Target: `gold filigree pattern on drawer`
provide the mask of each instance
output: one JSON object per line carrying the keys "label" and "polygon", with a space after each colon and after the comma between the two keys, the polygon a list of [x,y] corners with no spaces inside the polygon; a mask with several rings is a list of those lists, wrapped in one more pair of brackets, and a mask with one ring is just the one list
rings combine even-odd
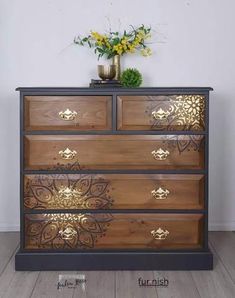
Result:
{"label": "gold filigree pattern on drawer", "polygon": [[84,167],[81,166],[78,160],[75,161],[71,163],[57,163],[56,165],[52,166],[46,169],[49,170],[61,171],[68,170],[75,171],[82,170]]}
{"label": "gold filigree pattern on drawer", "polygon": [[171,136],[173,135],[166,135],[168,136],[164,136],[163,142],[169,150],[178,150],[178,151],[180,154],[184,152],[185,151],[198,151],[203,150],[204,143],[204,139],[202,135],[188,135],[186,139],[183,135],[177,135]]}
{"label": "gold filigree pattern on drawer", "polygon": [[158,99],[160,101],[156,104],[156,97],[149,96],[150,99],[152,99],[151,104],[147,108],[146,112],[150,118],[150,122],[152,129],[159,130],[167,129],[168,130],[203,130],[205,127],[205,96],[195,94],[195,95],[164,96],[165,100]]}
{"label": "gold filigree pattern on drawer", "polygon": [[101,178],[97,178],[96,175],[92,175],[78,174],[74,175],[64,174],[56,174],[54,175],[33,175],[25,178],[24,193],[24,207],[30,209],[110,209],[113,203],[113,200],[109,194],[110,186],[110,182]]}
{"label": "gold filigree pattern on drawer", "polygon": [[100,237],[104,236],[109,224],[112,220],[112,215],[108,213],[104,214],[86,214],[80,213],[76,214],[66,213],[56,214],[36,214],[26,215],[25,224],[25,248],[32,249],[79,249],[94,248],[96,243]]}

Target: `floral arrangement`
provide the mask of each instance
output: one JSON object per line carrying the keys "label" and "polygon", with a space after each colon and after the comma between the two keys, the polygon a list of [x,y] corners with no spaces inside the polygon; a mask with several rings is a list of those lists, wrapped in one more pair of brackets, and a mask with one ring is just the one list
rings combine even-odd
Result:
{"label": "floral arrangement", "polygon": [[103,56],[105,56],[109,59],[117,55],[123,55],[127,53],[134,53],[138,50],[144,56],[149,56],[152,52],[150,48],[146,44],[146,40],[151,37],[151,27],[147,27],[143,25],[139,27],[135,28],[132,25],[130,31],[125,31],[121,34],[118,32],[114,32],[110,31],[106,34],[101,34],[95,31],[91,31],[89,35],[84,37],[78,36],[74,39],[74,43],[78,45],[85,46],[89,46],[90,48],[94,48],[94,52],[98,55],[98,59]]}

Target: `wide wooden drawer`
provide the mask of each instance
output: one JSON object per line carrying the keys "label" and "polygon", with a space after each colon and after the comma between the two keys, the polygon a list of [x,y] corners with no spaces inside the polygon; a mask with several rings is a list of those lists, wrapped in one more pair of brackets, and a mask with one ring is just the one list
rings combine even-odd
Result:
{"label": "wide wooden drawer", "polygon": [[204,137],[199,135],[170,135],[166,136],[158,135],[129,135],[79,135],[75,136],[69,135],[27,135],[24,139],[25,152],[24,163],[26,169],[49,169],[53,170],[58,169],[155,169],[204,169]]}
{"label": "wide wooden drawer", "polygon": [[25,209],[83,209],[202,209],[204,206],[204,175],[188,175],[180,174],[176,175],[148,174],[68,174],[49,175],[26,175],[24,179],[24,205]]}
{"label": "wide wooden drawer", "polygon": [[150,249],[154,250],[165,249],[179,249],[200,248],[202,245],[203,223],[203,216],[199,214],[135,214],[85,213],[74,214],[67,213],[63,214],[31,214],[25,215],[25,249],[82,249],[86,248],[91,249]]}
{"label": "wide wooden drawer", "polygon": [[125,95],[127,96],[118,95],[118,129],[121,130],[188,130],[205,130],[205,96],[195,94],[193,95],[173,95],[133,96]]}
{"label": "wide wooden drawer", "polygon": [[112,100],[112,96],[24,96],[24,114],[25,112],[24,122],[25,130],[99,130],[110,130],[111,126],[112,112],[111,114]]}

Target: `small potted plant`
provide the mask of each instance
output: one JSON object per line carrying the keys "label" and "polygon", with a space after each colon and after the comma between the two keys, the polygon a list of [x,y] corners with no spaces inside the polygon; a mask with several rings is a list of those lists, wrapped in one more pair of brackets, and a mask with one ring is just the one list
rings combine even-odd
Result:
{"label": "small potted plant", "polygon": [[126,70],[122,72],[120,80],[121,80],[121,84],[125,87],[139,87],[141,85],[142,81],[142,76],[140,72],[135,68],[127,68]]}

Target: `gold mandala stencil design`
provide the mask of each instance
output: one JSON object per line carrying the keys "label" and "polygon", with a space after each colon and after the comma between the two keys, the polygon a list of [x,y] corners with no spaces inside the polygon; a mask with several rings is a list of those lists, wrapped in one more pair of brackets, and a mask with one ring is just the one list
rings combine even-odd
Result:
{"label": "gold mandala stencil design", "polygon": [[45,213],[47,214],[35,215],[30,215],[26,216],[26,233],[25,233],[27,245],[43,249],[85,249],[94,248],[98,238],[103,237],[109,225],[113,218],[112,214],[108,213],[101,214],[83,213],[71,214],[73,213]]}
{"label": "gold mandala stencil design", "polygon": [[28,209],[110,209],[113,203],[113,200],[109,194],[110,182],[94,175],[76,175],[59,174],[55,175],[42,175],[32,176],[26,180],[24,190],[24,206]]}
{"label": "gold mandala stencil design", "polygon": [[150,121],[152,129],[160,130],[165,128],[168,130],[174,130],[176,126],[179,130],[203,130],[205,127],[205,96],[199,95],[179,95],[177,96],[168,96],[164,98],[168,100],[160,100],[156,105],[156,97],[149,97],[153,102],[147,108],[146,113],[150,116],[151,120]]}

